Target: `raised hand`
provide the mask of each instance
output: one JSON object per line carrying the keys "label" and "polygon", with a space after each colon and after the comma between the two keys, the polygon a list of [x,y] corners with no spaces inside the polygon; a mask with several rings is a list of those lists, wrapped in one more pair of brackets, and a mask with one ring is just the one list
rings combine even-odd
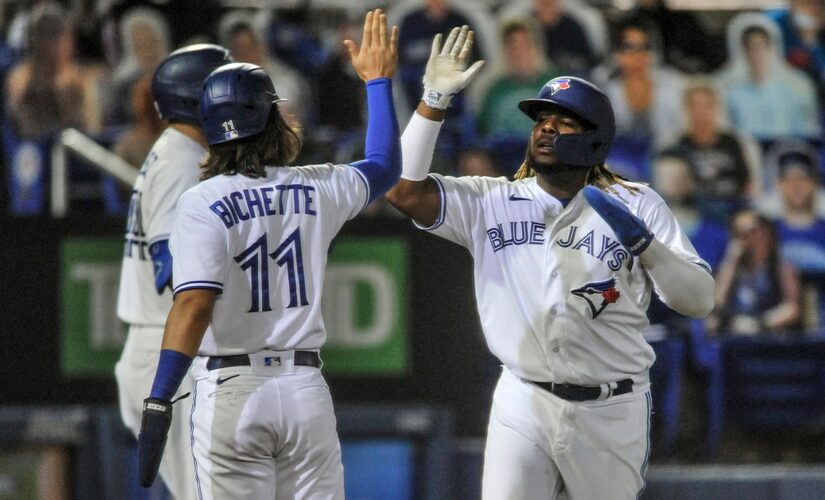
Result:
{"label": "raised hand", "polygon": [[398,59],[397,49],[398,29],[395,25],[388,37],[387,17],[380,8],[366,13],[361,46],[349,39],[343,42],[347,49],[351,59],[352,64],[358,75],[365,82],[378,78],[391,78],[397,69]]}
{"label": "raised hand", "polygon": [[445,110],[452,97],[466,86],[484,64],[483,60],[476,61],[468,70],[467,67],[471,53],[474,40],[474,33],[466,25],[459,28],[453,28],[441,49],[442,34],[438,34],[434,37],[430,57],[428,61],[423,79],[424,89],[424,95],[422,99],[428,107]]}

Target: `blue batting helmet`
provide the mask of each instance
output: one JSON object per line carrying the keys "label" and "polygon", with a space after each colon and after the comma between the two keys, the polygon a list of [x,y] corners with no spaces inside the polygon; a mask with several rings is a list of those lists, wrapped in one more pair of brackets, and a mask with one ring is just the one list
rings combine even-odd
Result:
{"label": "blue batting helmet", "polygon": [[250,63],[230,63],[216,69],[204,80],[202,97],[200,103],[201,123],[209,145],[218,144],[251,136],[262,132],[266,126],[273,104],[285,100],[278,97],[271,79],[261,67]]}
{"label": "blue batting helmet", "polygon": [[593,129],[581,133],[556,135],[553,146],[557,156],[564,163],[581,166],[590,166],[605,162],[615,137],[615,121],[612,106],[607,96],[599,88],[587,81],[573,76],[561,76],[548,81],[539,92],[536,98],[522,100],[519,104],[519,109],[535,121],[540,111],[556,107],[571,113]]}
{"label": "blue batting helmet", "polygon": [[178,49],[167,56],[159,65],[154,74],[152,82],[152,91],[157,109],[162,119],[198,124],[198,104],[201,94],[203,82],[207,75],[216,68],[232,60],[228,50],[221,46],[213,44],[195,44]]}

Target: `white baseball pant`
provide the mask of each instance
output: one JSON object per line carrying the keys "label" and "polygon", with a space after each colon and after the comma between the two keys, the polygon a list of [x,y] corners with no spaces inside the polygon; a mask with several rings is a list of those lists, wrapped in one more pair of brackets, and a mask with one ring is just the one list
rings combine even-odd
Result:
{"label": "white baseball pant", "polygon": [[572,402],[564,400],[530,382],[524,381],[504,368],[494,393],[484,457],[482,488],[482,500],[520,499],[554,500],[564,498],[571,500],[611,499],[616,500],[636,499],[644,486],[644,475],[650,452],[649,436],[651,404],[648,381],[634,384],[633,392],[596,401]]}
{"label": "white baseball pant", "polygon": [[[115,366],[115,374],[118,386],[120,413],[126,427],[137,437],[140,429],[144,399],[149,396],[157,367],[163,334],[163,327],[131,325],[120,359]],[[194,464],[191,449],[190,413],[192,396],[175,402],[173,409],[173,417],[159,471],[159,475],[175,500],[198,500],[195,485]],[[186,376],[174,398],[191,391],[192,386],[192,378]]]}

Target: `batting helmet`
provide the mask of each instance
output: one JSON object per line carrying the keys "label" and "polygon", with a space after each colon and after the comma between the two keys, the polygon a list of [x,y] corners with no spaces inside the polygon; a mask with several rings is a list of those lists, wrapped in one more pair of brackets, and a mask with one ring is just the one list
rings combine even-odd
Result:
{"label": "batting helmet", "polygon": [[195,44],[178,49],[167,56],[160,64],[154,74],[152,84],[152,91],[157,109],[162,119],[198,124],[198,104],[201,94],[203,82],[207,75],[216,68],[232,60],[228,50],[222,46],[211,44]]}
{"label": "batting helmet", "polygon": [[271,79],[261,67],[250,63],[231,63],[222,66],[211,73],[204,82],[202,97],[200,103],[201,125],[206,134],[208,145],[218,144],[251,136],[263,131],[267,123],[273,104],[285,100],[278,97]]}
{"label": "batting helmet", "polygon": [[539,111],[555,108],[560,108],[572,114],[593,128],[582,133],[564,134],[556,135],[553,146],[557,156],[564,163],[581,166],[590,166],[605,162],[615,137],[615,121],[612,106],[607,96],[593,84],[577,77],[564,76],[552,79],[543,86],[536,98],[522,100],[519,104],[519,109],[535,121]]}

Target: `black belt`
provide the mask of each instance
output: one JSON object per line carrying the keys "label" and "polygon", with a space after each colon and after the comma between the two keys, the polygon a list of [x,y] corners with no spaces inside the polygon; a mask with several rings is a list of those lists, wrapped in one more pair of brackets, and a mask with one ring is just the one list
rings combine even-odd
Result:
{"label": "black belt", "polygon": [[[570,384],[558,384],[550,382],[542,382],[528,381],[563,399],[570,401],[585,401],[596,400],[600,398],[602,393],[602,388],[599,386],[581,386]],[[610,391],[607,397],[620,395],[632,392],[633,383],[632,379],[624,379],[617,382],[615,388]]]}
{"label": "black belt", "polygon": [[[251,364],[249,355],[245,354],[239,355],[215,356],[210,356],[206,365],[207,369],[210,370],[238,366],[248,366]],[[294,351],[294,366],[309,366],[317,368],[321,368],[321,361],[318,352],[312,351]]]}

